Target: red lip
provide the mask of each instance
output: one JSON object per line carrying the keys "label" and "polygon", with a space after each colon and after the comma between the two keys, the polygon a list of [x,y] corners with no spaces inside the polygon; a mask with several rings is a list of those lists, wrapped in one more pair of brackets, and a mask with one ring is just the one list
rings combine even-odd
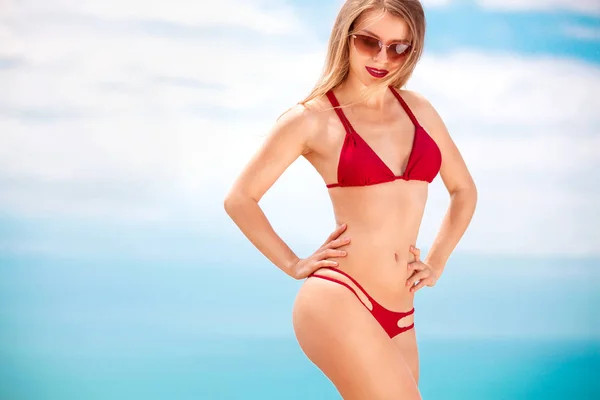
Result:
{"label": "red lip", "polygon": [[385,70],[381,70],[369,67],[366,67],[367,71],[373,76],[377,78],[381,78],[385,77],[388,73],[390,71]]}

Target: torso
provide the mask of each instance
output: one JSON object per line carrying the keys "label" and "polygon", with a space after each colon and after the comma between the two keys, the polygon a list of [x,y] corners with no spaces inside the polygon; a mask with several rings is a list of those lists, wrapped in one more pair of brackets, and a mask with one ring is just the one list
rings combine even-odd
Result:
{"label": "torso", "polygon": [[[351,243],[345,247],[348,253],[347,257],[336,258],[340,268],[352,275],[380,303],[392,310],[406,310],[412,307],[414,294],[404,285],[409,276],[407,266],[415,258],[409,250],[411,244],[415,246],[428,194],[428,182],[415,180],[396,180],[389,182],[368,186],[328,188],[337,224],[346,223],[348,227],[343,236],[351,237]],[[345,107],[344,113],[354,128],[395,175],[401,175],[405,168],[415,138],[415,127],[403,108],[391,94],[383,117],[371,117],[364,111],[353,112]],[[338,162],[346,131],[327,98],[316,100],[308,106],[319,115],[319,128],[309,146],[310,151],[303,155],[315,168],[326,183],[337,182]],[[401,92],[403,98],[410,103],[409,96]]]}

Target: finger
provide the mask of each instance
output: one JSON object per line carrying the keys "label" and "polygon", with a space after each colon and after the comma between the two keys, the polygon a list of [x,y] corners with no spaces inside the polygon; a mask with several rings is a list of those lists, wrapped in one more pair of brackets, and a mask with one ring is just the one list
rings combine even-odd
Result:
{"label": "finger", "polygon": [[415,256],[418,261],[420,258],[420,249],[416,248],[415,246],[411,246],[411,251]]}
{"label": "finger", "polygon": [[414,293],[415,292],[420,289],[426,285],[427,285],[428,281],[429,281],[428,278],[423,278],[418,284],[413,287],[410,288],[410,291]]}
{"label": "finger", "polygon": [[407,264],[409,265],[408,266],[408,271],[420,271],[424,270],[426,266],[421,262],[418,260]]}
{"label": "finger", "polygon": [[338,266],[338,262],[330,260],[321,260],[315,263],[316,269],[326,267],[336,267]]}
{"label": "finger", "polygon": [[348,237],[342,237],[344,238],[339,238],[331,241],[324,247],[328,248],[336,248],[347,244],[350,242],[350,238]]}
{"label": "finger", "polygon": [[339,257],[343,257],[347,255],[347,253],[345,250],[327,249],[320,253],[320,258],[325,259],[323,258]]}
{"label": "finger", "polygon": [[343,223],[332,232],[324,243],[324,245],[335,239],[337,239],[341,234],[347,227],[347,224]]}
{"label": "finger", "polygon": [[428,277],[429,277],[429,275],[428,271],[421,271],[414,274],[409,278],[408,278],[406,282],[406,286],[410,287],[414,285],[416,281],[420,281],[421,282]]}

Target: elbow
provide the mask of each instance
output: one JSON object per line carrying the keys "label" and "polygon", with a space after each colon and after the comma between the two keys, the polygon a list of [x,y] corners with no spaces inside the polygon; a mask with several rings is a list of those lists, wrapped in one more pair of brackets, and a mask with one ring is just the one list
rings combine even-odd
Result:
{"label": "elbow", "polygon": [[223,201],[223,204],[225,212],[231,217],[234,209],[237,203],[238,204],[239,203],[238,196],[235,195],[235,193],[228,193],[225,197]]}
{"label": "elbow", "polygon": [[249,197],[242,194],[238,192],[232,191],[225,196],[223,203],[225,212],[232,218],[236,211],[241,206],[246,203]]}
{"label": "elbow", "polygon": [[478,191],[476,186],[474,182],[473,181],[470,187],[470,191],[472,198],[473,203],[475,204],[477,203],[478,195]]}
{"label": "elbow", "polygon": [[478,199],[478,192],[476,187],[474,183],[465,191],[465,195],[466,201],[470,206],[472,210],[471,212],[475,211]]}
{"label": "elbow", "polygon": [[477,204],[478,194],[477,188],[473,182],[472,184],[458,188],[455,190],[451,191],[451,197],[457,197],[461,199],[461,202],[467,202],[473,205],[473,207]]}
{"label": "elbow", "polygon": [[467,186],[464,190],[465,196],[468,197],[471,202],[476,203],[477,203],[478,193],[477,188],[474,182],[472,182],[471,185]]}

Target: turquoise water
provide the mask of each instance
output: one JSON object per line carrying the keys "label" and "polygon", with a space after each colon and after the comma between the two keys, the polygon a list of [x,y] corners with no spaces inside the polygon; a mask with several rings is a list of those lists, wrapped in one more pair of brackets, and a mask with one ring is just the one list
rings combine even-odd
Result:
{"label": "turquoise water", "polygon": [[[171,343],[142,355],[131,352],[81,352],[74,348],[69,352],[38,354],[30,354],[4,348],[0,383],[2,399],[243,399],[340,399],[339,395],[327,379],[304,357],[293,338],[232,338],[200,339],[194,344]],[[600,399],[598,376],[600,369],[599,343],[555,341],[551,342],[512,340],[427,340],[421,342],[421,391],[425,399]]]}
{"label": "turquoise water", "polygon": [[[99,259],[89,260],[0,256],[0,400],[141,399],[340,399],[334,387],[304,356],[293,337],[290,313],[298,284],[273,268],[245,266],[232,267],[229,262],[213,267],[199,264]],[[600,345],[597,312],[599,294],[595,288],[598,261],[499,260],[464,257],[448,267],[443,282],[431,290],[424,290],[416,297],[416,320],[421,358],[421,390],[424,399],[511,399],[600,399]],[[517,281],[499,268],[511,268],[519,273]]]}

